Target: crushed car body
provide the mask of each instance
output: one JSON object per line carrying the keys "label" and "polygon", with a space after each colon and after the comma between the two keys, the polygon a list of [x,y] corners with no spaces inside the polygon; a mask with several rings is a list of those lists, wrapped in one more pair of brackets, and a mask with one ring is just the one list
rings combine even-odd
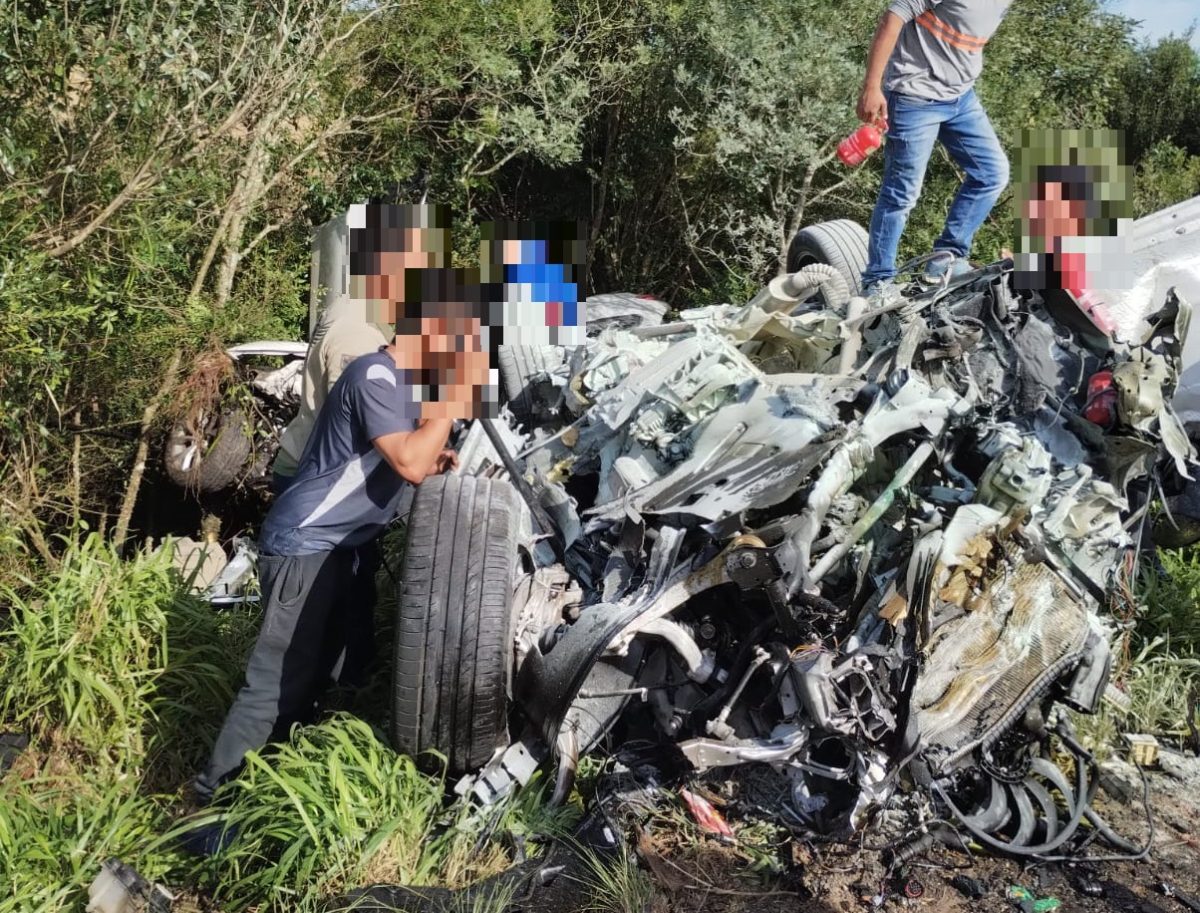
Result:
{"label": "crushed car body", "polygon": [[1190,317],[1189,305],[1172,293],[1133,342],[1096,337],[1052,299],[1013,293],[1008,260],[930,286],[913,281],[897,306],[871,312],[833,268],[818,264],[776,279],[747,305],[684,310],[674,322],[610,326],[542,375],[545,408],[520,427],[504,419],[467,431],[462,473],[517,482],[522,518],[512,534],[512,603],[503,672],[508,714],[489,762],[473,771],[438,732],[400,739],[405,750],[439,749],[464,776],[458,788],[491,802],[524,782],[545,761],[556,771],[556,799],[568,793],[578,760],[614,734],[672,745],[699,771],[748,763],[768,764],[787,775],[791,795],[780,813],[807,829],[843,836],[862,828],[897,789],[922,789],[935,809],[995,851],[1045,858],[1062,851],[1091,810],[1095,764],[1072,735],[1068,711],[1095,713],[1109,681],[1110,603],[1127,591],[1156,479],[1162,474],[1188,475],[1195,454],[1170,406]]}

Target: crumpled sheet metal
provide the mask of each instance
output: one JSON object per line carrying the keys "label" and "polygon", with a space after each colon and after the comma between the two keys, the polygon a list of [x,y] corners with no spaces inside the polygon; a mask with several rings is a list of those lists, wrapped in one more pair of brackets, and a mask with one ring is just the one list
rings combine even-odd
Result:
{"label": "crumpled sheet metal", "polygon": [[670,391],[674,385],[685,384],[692,386],[696,381],[691,376],[700,365],[722,362],[733,364],[746,379],[756,379],[760,373],[732,344],[720,337],[693,337],[681,341],[670,347],[658,358],[636,369],[617,386],[597,397],[590,416],[592,426],[603,424],[611,434],[624,426],[643,403],[647,396]]}
{"label": "crumpled sheet metal", "polygon": [[593,294],[586,298],[588,324],[615,321],[636,326],[653,326],[661,324],[669,308],[669,304],[659,299],[627,292]]}
{"label": "crumpled sheet metal", "polygon": [[790,362],[785,370],[772,373],[815,372],[827,370],[833,351],[844,338],[845,333],[839,315],[829,310],[815,310],[792,314],[751,303],[745,306],[717,305],[682,311],[680,317],[682,322],[698,336],[717,336],[738,345],[741,351],[757,363],[762,364],[786,355]]}
{"label": "crumpled sheet metal", "polygon": [[850,379],[798,374],[763,377],[746,401],[727,405],[712,416],[695,441],[692,455],[661,478],[619,502],[596,507],[591,514],[596,521],[612,520],[630,508],[640,513],[682,513],[713,523],[752,507],[766,508],[788,498],[838,442],[832,435],[842,427],[836,404],[852,398],[861,384]]}
{"label": "crumpled sheet metal", "polygon": [[[980,761],[972,752],[1017,724],[1028,703],[1088,655],[1097,627],[1092,621],[1130,540],[1122,526],[1124,484],[1112,484],[1105,455],[1119,454],[1120,483],[1147,469],[1146,455],[1155,453],[1167,405],[1136,390],[1136,382],[1169,386],[1170,370],[1135,379],[1125,416],[1141,422],[1123,432],[1094,425],[1079,413],[1092,374],[1130,358],[1128,349],[1095,347],[1058,324],[1045,301],[1015,299],[998,272],[942,297],[913,298],[870,334],[872,316],[832,310],[788,313],[753,304],[685,312],[680,323],[629,336],[641,345],[671,341],[659,357],[618,378],[617,365],[581,420],[569,454],[579,475],[597,474],[597,506],[583,511],[585,548],[593,549],[601,602],[640,612],[604,648],[611,660],[641,641],[701,591],[736,581],[721,555],[730,552],[748,523],[772,543],[771,610],[802,582],[794,631],[776,616],[786,643],[777,644],[790,675],[821,679],[802,670],[794,644],[828,650],[830,670],[844,669],[853,693],[829,689],[823,716],[792,695],[791,709],[770,720],[727,714],[732,698],[712,729],[683,746],[698,767],[762,760],[800,768],[814,761],[802,778],[808,798],[831,790],[856,792],[854,821],[894,783],[890,762],[879,753],[889,733],[909,738],[913,758],[926,750],[928,767],[938,778]],[[671,654],[695,680],[707,679],[704,651],[673,645]],[[898,703],[915,673],[915,731],[898,733]],[[824,627],[823,617],[865,600],[852,634]],[[1140,362],[1172,366],[1172,341],[1150,339]],[[822,769],[814,753],[838,739],[844,770]],[[778,373],[782,355],[816,364],[818,371]],[[848,360],[836,348],[847,337],[862,344]],[[591,365],[616,364],[602,343]],[[803,489],[805,503],[768,513]],[[1187,315],[1170,315],[1174,333]]]}
{"label": "crumpled sheet metal", "polygon": [[589,349],[576,350],[581,363],[568,362],[571,373],[579,378],[579,394],[592,398],[614,387],[636,370],[657,358],[668,348],[669,342],[663,338],[643,339],[625,331],[612,329],[603,331]]}

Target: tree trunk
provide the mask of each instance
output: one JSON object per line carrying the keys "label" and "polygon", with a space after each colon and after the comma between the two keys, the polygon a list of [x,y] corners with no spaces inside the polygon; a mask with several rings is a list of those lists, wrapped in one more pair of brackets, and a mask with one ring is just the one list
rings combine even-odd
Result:
{"label": "tree trunk", "polygon": [[248,153],[245,168],[229,204],[231,215],[224,237],[224,254],[218,271],[213,308],[219,311],[228,300],[242,255],[241,246],[247,220],[263,196],[266,170],[270,157],[265,147],[265,137],[276,119],[270,117],[264,125],[265,130],[258,132]]}
{"label": "tree trunk", "polygon": [[177,348],[171,358],[163,375],[162,385],[143,411],[139,441],[129,479],[126,485],[123,501],[117,520],[113,538],[115,546],[119,548],[124,544],[146,467],[154,422],[162,403],[175,387],[182,358],[182,352]]}
{"label": "tree trunk", "polygon": [[605,152],[601,170],[598,191],[598,199],[592,217],[585,257],[583,276],[583,285],[586,290],[590,290],[591,274],[596,248],[603,226],[609,185],[615,162],[615,154],[616,138],[620,129],[621,109],[619,105],[610,111],[606,119],[608,128],[605,144]]}

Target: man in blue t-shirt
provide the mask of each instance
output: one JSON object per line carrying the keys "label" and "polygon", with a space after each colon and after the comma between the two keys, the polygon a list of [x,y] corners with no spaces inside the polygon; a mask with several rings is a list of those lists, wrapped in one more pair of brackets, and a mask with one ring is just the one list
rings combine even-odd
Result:
{"label": "man in blue t-shirt", "polygon": [[[348,642],[371,636],[372,601],[360,595],[375,590],[360,575],[373,573],[374,564],[363,555],[394,516],[406,486],[458,466],[455,452],[445,448],[455,418],[472,418],[488,376],[488,354],[480,350],[481,297],[453,270],[422,270],[417,294],[378,274],[367,276],[365,294],[399,312],[392,343],[353,361],[338,379],[320,411],[292,484],[275,501],[261,529],[259,568],[264,611],[261,631],[248,661],[245,682],[227,716],[205,770],[194,782],[201,803],[241,767],[245,753],[286,735],[293,723],[310,721],[322,691]],[[370,270],[387,269],[387,256],[367,261]],[[436,388],[436,402],[427,392]]]}

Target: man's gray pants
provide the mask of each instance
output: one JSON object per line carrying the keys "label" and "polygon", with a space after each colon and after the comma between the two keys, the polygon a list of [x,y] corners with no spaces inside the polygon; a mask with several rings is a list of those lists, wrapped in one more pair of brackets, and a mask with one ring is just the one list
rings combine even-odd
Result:
{"label": "man's gray pants", "polygon": [[197,797],[206,802],[216,788],[239,771],[247,752],[286,737],[292,725],[313,720],[317,702],[349,640],[370,638],[372,626],[374,562],[362,562],[354,549],[337,549],[319,554],[287,557],[263,555],[259,558],[260,591],[264,610],[261,630],[248,660],[245,683],[238,693],[219,734],[208,765],[194,783]]}

